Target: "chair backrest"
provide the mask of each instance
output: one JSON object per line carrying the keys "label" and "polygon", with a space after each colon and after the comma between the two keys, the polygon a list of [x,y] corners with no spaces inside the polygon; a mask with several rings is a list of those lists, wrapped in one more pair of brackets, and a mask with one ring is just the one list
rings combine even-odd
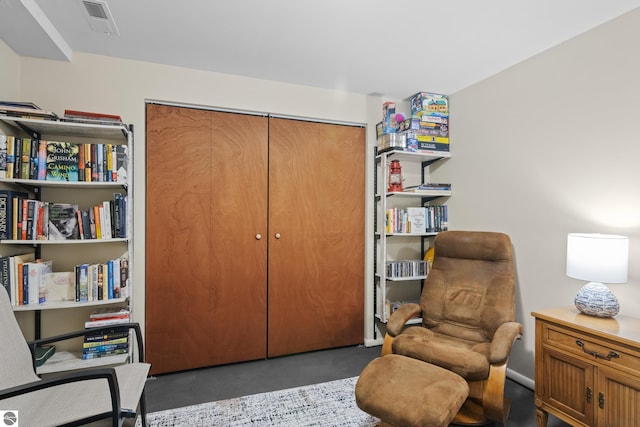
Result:
{"label": "chair backrest", "polygon": [[435,238],[434,247],[435,254],[432,267],[425,282],[420,301],[424,326],[436,332],[480,343],[491,341],[496,330],[502,323],[515,320],[515,277],[511,241],[506,234],[491,232],[463,231],[447,231],[441,233]]}
{"label": "chair backrest", "polygon": [[33,361],[32,356],[24,336],[17,322],[7,292],[4,290],[0,289],[0,389],[5,389],[15,386],[39,380],[33,369]]}

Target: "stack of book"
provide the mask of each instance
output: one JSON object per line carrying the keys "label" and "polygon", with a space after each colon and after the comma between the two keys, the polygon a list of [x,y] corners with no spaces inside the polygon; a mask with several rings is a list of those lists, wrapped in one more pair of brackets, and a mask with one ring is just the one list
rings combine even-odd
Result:
{"label": "stack of book", "polygon": [[[91,359],[116,355],[121,354],[127,354],[129,351],[129,330],[105,329],[97,333],[86,334],[83,345],[83,359]],[[106,327],[129,323],[130,319],[130,311],[125,307],[119,307],[115,308],[106,308],[100,309],[90,315],[90,320],[85,323],[85,328]]]}

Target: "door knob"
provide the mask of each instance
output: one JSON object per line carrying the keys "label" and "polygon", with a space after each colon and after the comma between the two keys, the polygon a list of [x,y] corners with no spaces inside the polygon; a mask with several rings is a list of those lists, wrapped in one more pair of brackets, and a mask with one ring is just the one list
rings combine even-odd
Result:
{"label": "door knob", "polygon": [[276,239],[280,239],[281,236],[280,233],[276,233],[275,236]]}
{"label": "door knob", "polygon": [[256,237],[255,235],[256,240],[260,240],[262,238],[261,234],[256,234]]}

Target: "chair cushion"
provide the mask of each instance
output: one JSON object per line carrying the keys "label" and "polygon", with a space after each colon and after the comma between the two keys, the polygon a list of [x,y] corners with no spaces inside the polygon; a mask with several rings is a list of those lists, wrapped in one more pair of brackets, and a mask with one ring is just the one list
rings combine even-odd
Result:
{"label": "chair cushion", "polygon": [[440,427],[448,426],[466,399],[469,393],[469,386],[461,377],[445,369],[403,356],[393,354],[375,359],[367,365],[360,375],[355,388],[356,402],[359,408],[385,422],[398,427],[409,426]]}
{"label": "chair cushion", "polygon": [[452,371],[469,381],[473,381],[486,379],[489,374],[489,357],[490,343],[478,343],[436,333],[426,328],[420,327],[410,327],[394,339],[392,348],[393,353],[409,357],[433,364]]}

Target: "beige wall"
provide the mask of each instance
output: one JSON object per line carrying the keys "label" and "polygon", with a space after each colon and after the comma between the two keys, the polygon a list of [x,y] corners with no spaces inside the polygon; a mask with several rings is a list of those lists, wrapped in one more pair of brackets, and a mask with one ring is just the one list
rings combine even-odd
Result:
{"label": "beige wall", "polygon": [[20,57],[16,54],[0,39],[0,99],[5,100],[13,100],[18,101],[20,97]]}
{"label": "beige wall", "polygon": [[568,232],[596,232],[622,234],[630,237],[629,283],[610,286],[621,302],[621,313],[637,316],[640,311],[640,110],[640,58],[637,54],[637,42],[640,38],[640,9],[623,16],[451,96],[452,126],[452,158],[436,172],[443,178],[451,177],[454,195],[450,201],[450,222],[455,228],[503,231],[511,235],[517,262],[517,299],[518,319],[525,324],[524,341],[516,343],[509,367],[528,378],[533,379],[534,325],[530,312],[554,306],[572,305],[574,296],[585,282],[565,277],[566,237]]}
{"label": "beige wall", "polygon": [[[640,251],[640,172],[638,168],[640,124],[640,64],[633,45],[640,36],[640,11],[634,11],[451,96],[453,158],[435,168],[432,180],[453,182],[454,195],[449,201],[452,228],[502,231],[512,235],[517,263],[517,306],[519,320],[525,324],[525,338],[517,344],[510,362],[511,375],[530,383],[533,377],[534,329],[530,311],[561,305],[570,305],[582,282],[565,277],[564,269],[567,232],[607,232],[625,234],[631,238],[629,284],[612,286],[621,301],[623,314],[637,314],[640,303],[640,267],[637,262]],[[144,318],[144,100],[153,99],[369,124],[368,151],[374,142],[373,125],[380,119],[382,99],[332,91],[91,55],[74,52],[73,64],[21,57],[19,75],[9,77],[20,85],[19,97],[61,114],[65,108],[116,113],[135,125],[135,308],[138,321]],[[15,63],[15,57],[0,45],[0,59]],[[370,261],[367,270],[367,297],[371,298],[372,275]],[[372,235],[369,197],[366,223],[367,235]],[[17,97],[0,82],[0,93],[6,98]],[[372,340],[371,322],[366,323],[366,339]],[[367,248],[367,260],[372,258],[371,243]],[[371,163],[366,169],[371,177]],[[369,319],[373,314],[367,304]]]}

